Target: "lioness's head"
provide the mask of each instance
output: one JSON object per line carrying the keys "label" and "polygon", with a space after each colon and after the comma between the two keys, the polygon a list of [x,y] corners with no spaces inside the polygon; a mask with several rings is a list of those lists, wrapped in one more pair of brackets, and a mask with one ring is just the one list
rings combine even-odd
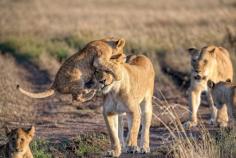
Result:
{"label": "lioness's head", "polygon": [[188,49],[189,52],[191,56],[191,64],[193,71],[194,75],[194,79],[199,81],[203,80],[206,81],[208,80],[208,76],[214,69],[214,68],[216,64],[216,59],[215,50],[218,48],[214,46],[207,46],[209,47],[204,47],[200,50],[196,49],[197,48],[192,48]]}
{"label": "lioness's head", "polygon": [[96,79],[99,91],[100,91],[104,94],[107,94],[109,91],[110,93],[110,91],[114,85],[114,81],[115,83],[113,76],[113,75],[108,72],[100,70],[96,70],[95,73],[95,75],[94,75]]}
{"label": "lioness's head", "polygon": [[17,154],[23,154],[29,149],[29,145],[33,138],[35,133],[35,128],[33,125],[30,129],[16,128],[18,129],[9,130],[7,127],[5,128],[6,134],[8,138],[9,143],[9,148],[10,152],[12,155]]}

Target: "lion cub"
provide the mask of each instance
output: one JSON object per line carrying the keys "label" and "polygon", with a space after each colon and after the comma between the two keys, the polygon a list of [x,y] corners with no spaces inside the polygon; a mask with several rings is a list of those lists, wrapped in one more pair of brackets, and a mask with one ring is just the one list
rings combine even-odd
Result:
{"label": "lion cub", "polygon": [[[117,75],[121,78],[119,81],[115,80],[112,74],[104,70],[98,69],[95,73],[95,77],[98,82],[98,86],[100,90],[104,95],[103,115],[110,137],[112,148],[112,150],[108,151],[107,155],[117,157],[121,154],[121,148],[125,146],[128,153],[134,153],[138,152],[142,153],[146,153],[150,152],[149,143],[149,132],[151,124],[152,116],[152,99],[154,87],[154,80],[155,74],[153,66],[150,60],[146,57],[142,55],[137,55],[136,57],[132,57],[127,63],[120,63],[116,71]],[[128,118],[128,123],[129,131],[127,141],[127,145],[125,145],[123,138],[123,132],[122,117],[125,112]],[[140,121],[142,126],[140,146],[140,149],[139,149],[137,140],[140,126]]]}
{"label": "lion cub", "polygon": [[236,85],[232,83],[230,79],[229,78],[226,82],[220,81],[222,82],[214,83],[213,81],[209,80],[208,82],[208,86],[212,95],[215,105],[218,109],[221,109],[226,103],[227,108],[227,112],[229,116],[229,122],[230,124],[234,122],[234,120],[236,117]]}
{"label": "lion cub", "polygon": [[[125,44],[125,40],[122,38],[118,40],[111,38],[105,38],[107,39],[96,40],[88,43],[84,48],[67,59],[62,65],[58,71],[52,84],[51,87],[43,92],[35,93],[27,91],[22,88],[17,84],[17,89],[24,94],[30,97],[35,98],[45,98],[51,96],[56,92],[63,94],[72,94],[72,101],[76,101],[83,102],[87,101],[93,98],[93,96],[97,93],[93,86],[94,84],[92,80],[95,69],[94,66],[95,63],[97,67],[101,67],[107,71],[114,72],[116,67],[113,63],[117,59],[115,59],[117,55],[122,56],[125,60],[125,55],[123,52],[123,48]],[[119,79],[114,73],[113,72],[114,78]]]}
{"label": "lion cub", "polygon": [[33,138],[35,133],[35,127],[33,126],[29,129],[18,128],[16,129],[10,130],[7,128],[5,129],[7,137],[8,137],[8,143],[0,147],[1,152],[1,156],[9,158],[33,158],[32,152],[31,151],[29,145]]}

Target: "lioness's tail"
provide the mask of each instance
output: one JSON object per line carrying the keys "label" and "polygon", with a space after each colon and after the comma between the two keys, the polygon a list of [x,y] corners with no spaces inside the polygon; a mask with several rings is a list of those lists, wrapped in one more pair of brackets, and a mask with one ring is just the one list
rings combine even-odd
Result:
{"label": "lioness's tail", "polygon": [[16,88],[22,93],[32,98],[45,98],[50,96],[54,94],[55,90],[51,88],[43,92],[35,93],[29,92],[23,89],[22,89],[18,84]]}

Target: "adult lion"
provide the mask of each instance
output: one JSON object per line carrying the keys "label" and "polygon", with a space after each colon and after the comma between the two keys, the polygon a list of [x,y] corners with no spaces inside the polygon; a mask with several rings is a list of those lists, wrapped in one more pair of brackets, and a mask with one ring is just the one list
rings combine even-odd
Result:
{"label": "adult lion", "polygon": [[191,75],[191,84],[189,90],[189,106],[190,110],[189,117],[189,121],[185,123],[185,127],[191,127],[196,126],[198,121],[197,118],[197,112],[200,104],[201,98],[201,94],[204,90],[207,94],[208,101],[211,107],[212,116],[210,122],[213,123],[218,122],[222,126],[226,126],[228,121],[227,110],[226,106],[220,111],[218,113],[216,108],[215,108],[211,94],[208,92],[207,81],[211,80],[215,82],[224,81],[228,79],[233,79],[233,69],[229,54],[227,50],[221,47],[212,46],[208,46],[204,47],[200,50],[194,48],[190,48],[189,51],[192,60],[191,61],[192,68]]}
{"label": "adult lion", "polygon": [[[108,155],[118,157],[121,153],[121,146],[125,147],[123,137],[123,132],[122,117],[124,112],[128,117],[128,121],[129,131],[127,141],[127,151],[132,153],[137,152],[146,153],[150,152],[149,143],[149,131],[151,123],[152,115],[152,100],[154,85],[154,80],[155,74],[153,66],[150,60],[146,57],[142,55],[138,55],[129,59],[128,63],[120,63],[116,75],[120,77],[119,81],[115,80],[113,76],[109,73],[99,68],[95,73],[95,77],[98,83],[100,90],[104,95],[105,99],[103,107],[103,114],[105,122],[109,132],[112,148],[112,150],[108,152]],[[141,134],[140,151],[137,143],[138,135],[141,119],[142,117],[142,130]]]}
{"label": "adult lion", "polygon": [[[47,90],[39,93],[35,93],[29,92],[23,89],[18,86],[17,87],[20,91],[26,95],[33,98],[44,98],[53,95],[56,91],[63,94],[72,94],[73,100],[84,101],[91,99],[95,93],[96,89],[93,89],[93,83],[92,78],[95,70],[93,65],[96,65],[96,67],[105,69],[113,74],[115,79],[119,80],[119,76],[116,76],[116,63],[118,58],[115,57],[118,55],[124,57],[123,48],[125,44],[125,40],[123,39],[115,40],[111,38],[107,38],[109,39],[104,39],[93,41],[89,43],[79,52],[73,55],[64,62],[57,73],[54,81],[51,87]],[[124,58],[119,58],[120,62],[124,62]]]}

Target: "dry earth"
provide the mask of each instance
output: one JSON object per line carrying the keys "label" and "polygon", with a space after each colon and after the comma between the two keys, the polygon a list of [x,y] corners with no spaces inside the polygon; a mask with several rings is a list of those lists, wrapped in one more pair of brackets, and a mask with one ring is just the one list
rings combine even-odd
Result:
{"label": "dry earth", "polygon": [[[37,138],[44,139],[56,144],[64,140],[71,141],[81,134],[90,133],[106,133],[106,128],[101,113],[102,98],[96,98],[85,104],[72,105],[70,102],[71,98],[68,96],[56,95],[47,99],[37,100],[30,99],[24,96],[15,90],[15,85],[19,83],[23,86],[36,91],[48,88],[51,82],[50,77],[46,70],[41,70],[40,68],[29,62],[16,60],[11,56],[7,54],[0,54],[0,74],[5,74],[0,78],[1,90],[1,98],[0,102],[1,107],[0,116],[1,125],[0,127],[3,134],[3,126],[7,124],[11,128],[21,126],[29,126],[33,123],[36,127]],[[165,107],[167,102],[170,107],[174,107],[183,122],[187,119],[187,107],[185,90],[180,91],[172,84],[158,85],[158,81],[155,86],[155,96],[153,100],[154,112],[153,121],[151,131],[151,148],[157,154],[161,149],[161,145],[165,146],[169,139],[168,132],[156,117],[161,118],[165,123],[170,124],[170,120],[168,115],[165,111]],[[209,118],[209,110],[207,106],[201,106],[200,111],[201,117],[205,120]],[[54,155],[58,155],[59,151],[55,151]],[[109,145],[105,144],[104,149]],[[124,155],[125,158],[130,156]],[[6,139],[2,139],[3,143]]]}

